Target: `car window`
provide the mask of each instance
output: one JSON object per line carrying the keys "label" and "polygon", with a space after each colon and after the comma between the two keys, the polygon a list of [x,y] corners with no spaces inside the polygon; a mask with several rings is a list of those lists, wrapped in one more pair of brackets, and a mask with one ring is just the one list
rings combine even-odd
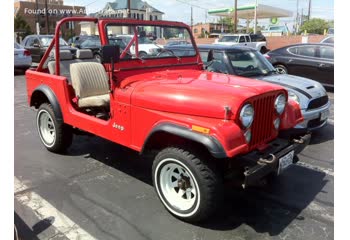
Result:
{"label": "car window", "polygon": [[223,36],[222,38],[217,41],[219,42],[238,42],[238,36]]}
{"label": "car window", "polygon": [[334,44],[334,37],[329,37],[321,41],[323,43]]}
{"label": "car window", "polygon": [[334,59],[334,48],[332,47],[327,47],[321,46],[320,49],[320,56],[321,58]]}
{"label": "car window", "polygon": [[245,36],[245,41],[247,42],[251,42],[249,40],[249,36]]}
{"label": "car window", "polygon": [[240,43],[245,42],[245,40],[244,36],[240,36],[239,41]]}
{"label": "car window", "polygon": [[17,49],[21,49],[21,46],[15,42],[14,43],[14,48]]}
{"label": "car window", "polygon": [[25,43],[25,46],[33,46],[34,43],[33,42],[34,39],[31,37],[27,39]]}
{"label": "car window", "polygon": [[224,54],[221,52],[213,52],[213,63],[208,66],[208,70],[214,72],[224,73],[228,73],[228,69],[225,63],[224,62]]}
{"label": "car window", "polygon": [[202,50],[199,52],[203,63],[206,64],[208,59],[208,51],[204,50]]}
{"label": "car window", "polygon": [[288,49],[289,52],[294,54],[304,56],[311,57],[315,57],[316,49],[316,47],[314,46],[295,46],[297,47],[292,47]]}

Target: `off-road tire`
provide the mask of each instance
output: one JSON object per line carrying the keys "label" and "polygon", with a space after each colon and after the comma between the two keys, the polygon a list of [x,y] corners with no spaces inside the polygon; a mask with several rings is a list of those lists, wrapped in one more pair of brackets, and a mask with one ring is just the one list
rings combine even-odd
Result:
{"label": "off-road tire", "polygon": [[[73,137],[72,130],[71,126],[65,124],[62,120],[58,120],[53,110],[52,106],[48,103],[44,103],[40,105],[37,113],[36,122],[37,128],[40,139],[43,144],[49,151],[57,153],[62,153],[71,145]],[[51,132],[54,132],[54,137],[53,135]],[[52,141],[47,141],[52,139]]]}
{"label": "off-road tire", "polygon": [[[157,154],[153,163],[152,172],[153,184],[158,195],[161,201],[169,212],[178,218],[188,222],[197,222],[205,220],[214,213],[221,204],[223,197],[223,184],[222,177],[218,172],[215,165],[207,159],[206,155],[202,155],[193,151],[189,151],[179,148],[173,147],[169,147],[164,149]],[[165,184],[161,183],[162,176],[170,169],[172,165],[177,165],[184,170],[190,177],[196,189],[192,191],[197,191],[193,206],[187,210],[182,210],[176,207],[176,200],[173,206],[170,202],[174,202],[174,198],[168,197],[169,195],[166,190],[163,191]],[[170,191],[176,191],[175,187]]]}

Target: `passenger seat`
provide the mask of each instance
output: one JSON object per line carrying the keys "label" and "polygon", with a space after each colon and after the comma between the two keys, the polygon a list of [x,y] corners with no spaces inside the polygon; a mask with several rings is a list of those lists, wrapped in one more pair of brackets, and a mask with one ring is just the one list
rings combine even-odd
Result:
{"label": "passenger seat", "polygon": [[[97,107],[109,107],[110,100],[109,87],[109,79],[104,67],[102,64],[95,62],[79,62],[77,63],[72,63],[70,66],[70,71],[71,75],[72,85],[75,91],[78,100],[77,105],[82,108]],[[77,55],[80,57],[82,55]]]}

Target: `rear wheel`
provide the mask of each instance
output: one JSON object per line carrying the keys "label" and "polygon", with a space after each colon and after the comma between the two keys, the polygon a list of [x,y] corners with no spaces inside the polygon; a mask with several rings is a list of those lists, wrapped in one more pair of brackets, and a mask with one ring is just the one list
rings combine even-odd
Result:
{"label": "rear wheel", "polygon": [[220,201],[222,198],[222,181],[214,166],[210,166],[204,159],[200,159],[198,155],[182,149],[173,147],[169,147],[158,153],[153,164],[152,173],[153,171],[153,183],[156,191],[160,199],[169,212],[180,219],[191,222],[201,221],[209,217],[215,211],[217,206],[220,206]]}
{"label": "rear wheel", "polygon": [[274,66],[277,72],[277,73],[282,74],[288,74],[288,70],[287,69],[284,65],[278,64]]}
{"label": "rear wheel", "polygon": [[40,137],[41,141],[44,145],[49,151],[59,153],[65,150],[71,145],[73,136],[72,133],[72,128],[68,125],[64,124],[62,120],[57,119],[51,105],[47,103],[42,103],[38,110],[36,119],[38,132]]}

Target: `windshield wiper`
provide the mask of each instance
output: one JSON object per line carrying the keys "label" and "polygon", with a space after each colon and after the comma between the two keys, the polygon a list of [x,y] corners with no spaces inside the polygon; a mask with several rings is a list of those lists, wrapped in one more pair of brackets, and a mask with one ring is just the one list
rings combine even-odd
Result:
{"label": "windshield wiper", "polygon": [[275,68],[274,70],[270,70],[265,74],[263,75],[267,76],[272,74],[276,74],[277,72],[277,71]]}

